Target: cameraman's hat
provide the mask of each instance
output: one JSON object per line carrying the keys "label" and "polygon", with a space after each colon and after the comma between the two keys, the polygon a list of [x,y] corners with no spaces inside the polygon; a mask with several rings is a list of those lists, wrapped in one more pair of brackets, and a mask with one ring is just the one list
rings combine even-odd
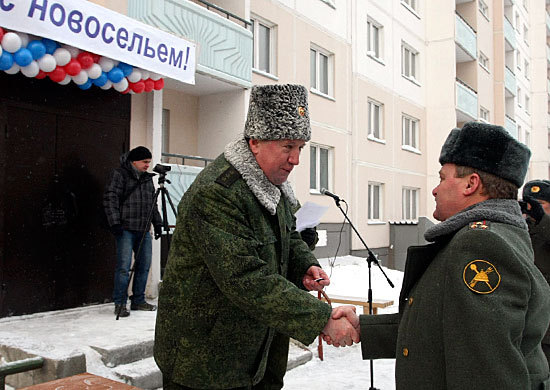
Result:
{"label": "cameraman's hat", "polygon": [[550,180],[533,180],[526,183],[523,189],[523,198],[530,196],[536,199],[542,200],[550,202]]}
{"label": "cameraman's hat", "polygon": [[128,156],[128,160],[133,162],[134,161],[140,161],[153,158],[152,157],[152,155],[149,149],[143,146],[139,146],[129,151]]}
{"label": "cameraman's hat", "polygon": [[283,85],[276,85],[254,86],[251,91],[249,107],[247,119],[244,130],[244,138],[264,140],[275,140],[286,139],[310,141],[311,133],[309,113],[307,98],[308,94],[307,90],[304,86],[298,85],[285,84]]}
{"label": "cameraman's hat", "polygon": [[502,127],[478,122],[468,122],[460,129],[456,128],[452,130],[442,148],[439,160],[440,164],[451,163],[476,169],[492,174],[508,181],[520,188],[523,183],[528,167],[531,152],[526,146],[515,139]]}

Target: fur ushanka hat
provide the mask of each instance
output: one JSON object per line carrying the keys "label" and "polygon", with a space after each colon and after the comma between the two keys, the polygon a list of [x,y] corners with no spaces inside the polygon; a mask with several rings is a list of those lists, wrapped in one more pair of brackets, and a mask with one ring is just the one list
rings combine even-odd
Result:
{"label": "fur ushanka hat", "polygon": [[251,91],[249,107],[247,119],[244,130],[244,138],[264,140],[277,140],[286,139],[310,141],[311,133],[309,113],[307,99],[308,94],[307,90],[304,86],[298,85],[285,84],[283,85],[276,85],[254,86]]}
{"label": "fur ushanka hat", "polygon": [[550,180],[532,180],[525,184],[523,191],[523,199],[526,196],[530,196],[536,199],[542,200],[550,202]]}
{"label": "fur ushanka hat", "polygon": [[520,187],[523,183],[528,167],[531,152],[526,146],[515,139],[502,127],[478,122],[468,122],[460,129],[456,128],[452,130],[442,148],[439,160],[441,164],[449,163],[474,168],[500,177]]}

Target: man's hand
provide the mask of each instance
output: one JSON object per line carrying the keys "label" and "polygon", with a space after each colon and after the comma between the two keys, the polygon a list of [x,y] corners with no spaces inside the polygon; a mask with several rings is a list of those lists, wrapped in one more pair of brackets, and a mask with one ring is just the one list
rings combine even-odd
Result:
{"label": "man's hand", "polygon": [[318,240],[318,235],[316,229],[317,228],[307,228],[300,232],[300,234],[302,239],[308,246],[310,248],[316,244]]}
{"label": "man's hand", "polygon": [[303,285],[306,289],[311,291],[313,290],[317,291],[321,291],[324,287],[330,285],[330,280],[328,276],[323,269],[317,266],[311,266],[307,271],[302,280]]}
{"label": "man's hand", "polygon": [[541,204],[534,198],[528,195],[524,196],[524,201],[528,203],[527,207],[522,207],[522,212],[526,214],[532,218],[538,224],[543,217],[545,212]]}
{"label": "man's hand", "polygon": [[[359,318],[356,314],[356,310],[355,306],[349,305],[344,306],[340,306],[332,310],[332,314],[331,318],[334,320],[346,319],[351,325],[354,329],[357,335],[357,340],[354,340],[354,342],[360,342],[360,327]],[[332,339],[331,336],[325,333],[323,337],[325,341],[330,345],[339,346],[337,340]]]}
{"label": "man's hand", "polygon": [[162,235],[162,225],[155,225],[154,228],[154,236],[155,240],[159,239]]}
{"label": "man's hand", "polygon": [[333,345],[337,347],[342,346],[348,346],[353,344],[353,342],[357,343],[360,341],[360,337],[359,333],[353,325],[348,321],[347,317],[334,319],[336,309],[333,309],[332,315],[322,332],[324,340],[330,345]]}

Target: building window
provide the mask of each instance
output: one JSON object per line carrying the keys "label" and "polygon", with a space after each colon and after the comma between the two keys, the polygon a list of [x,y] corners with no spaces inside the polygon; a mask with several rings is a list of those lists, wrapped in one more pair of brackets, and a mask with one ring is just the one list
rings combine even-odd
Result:
{"label": "building window", "polygon": [[370,19],[367,23],[368,27],[367,34],[367,45],[368,55],[377,58],[382,59],[382,54],[381,50],[382,46],[382,26],[374,21]]}
{"label": "building window", "polygon": [[489,122],[489,110],[481,106],[480,105],[480,110],[479,119],[484,122]]}
{"label": "building window", "polygon": [[411,148],[416,152],[419,148],[419,144],[418,140],[419,134],[419,121],[409,116],[403,115],[402,118],[402,146],[406,147]]}
{"label": "building window", "polygon": [[418,52],[414,49],[406,44],[402,43],[402,75],[408,79],[417,80],[417,70]]}
{"label": "building window", "polygon": [[336,0],[320,0],[324,3],[335,9],[336,8],[335,1]]}
{"label": "building window", "polygon": [[530,65],[528,61],[526,59],[524,62],[524,75],[526,79],[529,79]]}
{"label": "building window", "polygon": [[419,189],[415,188],[403,188],[402,193],[402,219],[407,220],[417,220],[418,216],[418,198]]}
{"label": "building window", "polygon": [[318,193],[323,188],[330,190],[331,188],[331,173],[333,148],[312,144],[310,147],[310,190],[313,190]]}
{"label": "building window", "polygon": [[310,48],[310,81],[312,89],[328,96],[332,96],[333,64],[333,55],[319,48]]}
{"label": "building window", "polygon": [[383,104],[369,99],[368,104],[368,138],[376,140],[384,140],[383,123]]}
{"label": "building window", "polygon": [[523,5],[524,9],[528,12],[529,11],[528,6],[528,0],[523,0]]}
{"label": "building window", "polygon": [[528,115],[530,112],[530,98],[526,92],[525,97],[525,111]]}
{"label": "building window", "polygon": [[382,218],[382,183],[374,183],[370,182],[368,185],[368,221],[380,221]]}
{"label": "building window", "polygon": [[417,2],[419,1],[417,0],[401,0],[401,3],[405,5],[408,8],[416,12],[418,12],[417,6],[418,6]]}
{"label": "building window", "polygon": [[518,12],[516,12],[515,15],[515,28],[517,32],[520,32],[520,16]]}
{"label": "building window", "polygon": [[482,0],[478,0],[478,4],[479,10],[483,16],[484,15],[488,20],[489,18],[489,9],[486,3]]}
{"label": "building window", "polygon": [[489,60],[487,56],[482,52],[480,50],[479,55],[479,62],[480,66],[484,68],[487,71],[489,71]]}
{"label": "building window", "polygon": [[274,74],[276,73],[275,66],[275,52],[276,28],[273,24],[263,20],[259,20],[258,18],[251,18],[253,37],[253,67],[257,70],[267,73]]}
{"label": "building window", "polygon": [[518,70],[521,70],[521,54],[518,49],[518,51],[516,53],[516,65]]}
{"label": "building window", "polygon": [[518,107],[522,108],[522,91],[520,87],[517,87],[517,99]]}
{"label": "building window", "polygon": [[525,130],[524,139],[524,144],[528,147],[530,148],[531,144],[530,143],[530,132],[529,130]]}
{"label": "building window", "polygon": [[524,24],[523,34],[524,40],[527,45],[528,45],[529,34],[529,30],[527,26],[525,25]]}

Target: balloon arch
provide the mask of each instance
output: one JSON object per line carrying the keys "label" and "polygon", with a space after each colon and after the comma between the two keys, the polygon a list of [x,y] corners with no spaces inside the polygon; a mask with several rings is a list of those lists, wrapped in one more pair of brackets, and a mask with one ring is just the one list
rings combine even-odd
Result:
{"label": "balloon arch", "polygon": [[10,31],[0,27],[0,70],[10,74],[15,74],[20,72],[27,77],[41,79],[47,78],[64,86],[72,81],[82,90],[86,90],[95,85],[105,90],[112,88],[119,92],[132,94],[160,90],[164,87],[164,79],[158,74],[96,54],[81,50],[75,47],[57,42],[47,38],[42,38],[15,31]]}

